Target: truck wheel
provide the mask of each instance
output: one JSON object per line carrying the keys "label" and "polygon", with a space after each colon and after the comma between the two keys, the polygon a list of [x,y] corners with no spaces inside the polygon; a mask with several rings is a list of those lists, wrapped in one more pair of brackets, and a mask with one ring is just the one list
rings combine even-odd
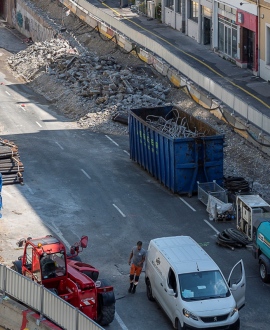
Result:
{"label": "truck wheel", "polygon": [[[102,294],[98,294],[98,298],[97,315],[97,323],[102,326],[110,324],[114,319],[115,313],[115,303],[114,292],[109,292]],[[108,294],[112,295],[111,297],[114,302],[108,305],[104,305],[103,299],[103,295],[108,295]],[[101,280],[101,286],[99,287],[106,287],[111,285],[105,280]]]}
{"label": "truck wheel", "polygon": [[155,301],[155,300],[152,294],[152,289],[150,281],[148,279],[146,286],[147,292],[147,296],[150,301]]}
{"label": "truck wheel", "polygon": [[260,265],[260,276],[263,282],[267,283],[270,282],[270,275],[268,274],[266,273],[268,273],[267,266],[263,260],[261,260]]}
{"label": "truck wheel", "polygon": [[12,265],[11,269],[20,274],[22,274],[22,262],[20,261],[16,261],[14,262],[13,263],[13,267]]}
{"label": "truck wheel", "polygon": [[95,282],[97,281],[98,277],[99,273],[98,275],[98,272],[90,271],[81,271],[81,272],[90,278]]}
{"label": "truck wheel", "polygon": [[[76,257],[69,258],[69,260],[74,260],[75,261],[82,262],[81,258],[78,256],[74,256]],[[67,257],[73,256],[69,253],[67,253]]]}

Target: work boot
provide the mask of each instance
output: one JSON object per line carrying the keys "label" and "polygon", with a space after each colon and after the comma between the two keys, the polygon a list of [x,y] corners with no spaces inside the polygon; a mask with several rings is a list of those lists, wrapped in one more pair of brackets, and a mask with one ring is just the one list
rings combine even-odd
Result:
{"label": "work boot", "polygon": [[131,292],[133,295],[136,291],[136,287],[138,286],[134,285]]}
{"label": "work boot", "polygon": [[130,283],[130,288],[129,286],[128,292],[131,293],[133,288],[133,283],[134,282]]}

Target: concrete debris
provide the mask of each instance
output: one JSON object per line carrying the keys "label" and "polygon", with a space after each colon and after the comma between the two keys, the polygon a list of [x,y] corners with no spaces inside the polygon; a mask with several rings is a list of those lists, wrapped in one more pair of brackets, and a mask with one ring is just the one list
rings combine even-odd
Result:
{"label": "concrete debris", "polygon": [[[129,108],[133,108],[157,106],[161,106],[165,104],[167,95],[169,94],[171,89],[169,83],[165,87],[158,81],[158,77],[151,76],[146,71],[136,67],[122,67],[112,55],[98,55],[94,52],[84,52],[79,54],[77,50],[72,48],[67,40],[61,39],[54,39],[50,41],[36,43],[25,50],[9,58],[8,63],[14,73],[34,85],[41,75],[45,86],[49,83],[51,87],[51,91],[43,96],[51,101],[55,101],[63,106],[63,97],[68,100],[72,100],[76,99],[76,110],[79,106],[82,108],[75,112],[73,118],[79,119],[78,122],[80,126],[86,128],[98,129],[92,124],[96,123],[101,132],[106,131],[101,126],[101,118],[103,118],[105,126],[107,130],[107,122],[112,119],[113,114],[117,113],[126,115]],[[127,134],[127,128],[123,127],[121,133],[118,128],[122,125],[115,122],[110,125],[115,126],[117,133],[123,134]],[[64,113],[74,112],[74,109],[70,109]],[[100,113],[97,115],[89,116],[92,113]],[[52,86],[57,84],[57,89]]]}

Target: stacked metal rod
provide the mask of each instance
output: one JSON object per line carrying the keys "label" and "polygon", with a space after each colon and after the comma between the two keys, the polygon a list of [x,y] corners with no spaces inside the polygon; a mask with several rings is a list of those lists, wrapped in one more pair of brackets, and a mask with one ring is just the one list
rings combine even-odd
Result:
{"label": "stacked metal rod", "polygon": [[2,175],[3,180],[3,184],[22,183],[23,181],[23,177],[22,173],[24,170],[24,168],[19,156],[18,149],[18,148],[13,142],[0,138],[0,172]]}
{"label": "stacked metal rod", "polygon": [[[146,118],[146,122],[153,127],[162,132],[174,138],[193,138],[204,137],[206,134],[206,132],[199,132],[195,126],[194,131],[192,131],[189,127],[186,116],[181,119],[178,111],[174,109],[172,109],[165,117],[152,115],[148,115]],[[169,119],[167,119],[169,115],[172,111],[173,115],[173,118]]]}

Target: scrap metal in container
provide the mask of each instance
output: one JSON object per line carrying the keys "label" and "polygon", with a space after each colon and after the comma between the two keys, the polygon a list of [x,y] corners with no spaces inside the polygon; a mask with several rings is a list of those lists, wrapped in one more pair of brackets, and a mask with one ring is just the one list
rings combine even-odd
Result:
{"label": "scrap metal in container", "polygon": [[178,106],[166,106],[162,107],[133,109],[129,110],[129,127],[130,157],[167,187],[174,193],[185,194],[186,192],[190,196],[197,191],[197,181],[202,182],[209,182],[216,180],[217,184],[222,186],[223,182],[223,150],[224,136],[207,123],[189,114]]}

